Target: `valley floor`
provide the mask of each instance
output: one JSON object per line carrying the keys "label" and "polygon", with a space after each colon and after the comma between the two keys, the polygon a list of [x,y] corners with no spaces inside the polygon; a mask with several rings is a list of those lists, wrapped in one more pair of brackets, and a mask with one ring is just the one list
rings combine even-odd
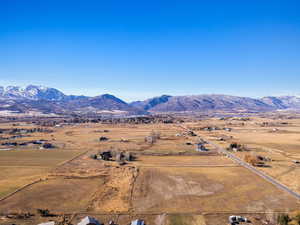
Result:
{"label": "valley floor", "polygon": [[[227,224],[229,215],[243,215],[250,218],[253,224],[259,224],[267,220],[274,220],[277,213],[300,210],[300,204],[294,197],[271,184],[255,174],[222,155],[211,145],[207,144],[208,152],[197,152],[195,146],[200,137],[206,138],[226,148],[233,140],[251,146],[251,154],[261,154],[270,156],[275,160],[270,162],[270,167],[260,169],[295,190],[300,192],[299,168],[291,162],[300,158],[300,143],[295,132],[300,132],[300,121],[289,121],[290,126],[278,129],[285,133],[272,133],[270,128],[260,127],[262,119],[253,118],[242,126],[240,122],[232,121],[210,120],[184,124],[197,134],[197,136],[187,135],[182,127],[175,124],[132,125],[124,124],[74,124],[50,128],[54,131],[50,133],[35,133],[28,137],[21,137],[17,142],[41,139],[46,139],[58,148],[40,151],[36,146],[19,146],[7,151],[0,150],[0,224],[6,225],[14,223],[28,225],[59,218],[44,218],[37,216],[24,220],[7,219],[4,215],[26,212],[37,214],[37,209],[49,209],[52,214],[69,216],[74,224],[86,215],[90,215],[106,223],[111,219],[121,225],[126,225],[136,218],[144,219],[147,224],[165,225],[198,224]],[[130,151],[136,156],[136,160],[121,166],[117,162],[91,159],[91,155],[103,150]],[[144,138],[154,131],[160,133],[160,138],[154,143],[146,143]],[[233,127],[231,132],[222,130],[206,131],[199,129],[206,126]],[[233,136],[230,140],[219,142],[218,136]],[[242,158],[247,152],[237,152],[236,155]],[[103,135],[109,140],[101,142],[98,139]],[[11,124],[3,124],[5,128]]]}

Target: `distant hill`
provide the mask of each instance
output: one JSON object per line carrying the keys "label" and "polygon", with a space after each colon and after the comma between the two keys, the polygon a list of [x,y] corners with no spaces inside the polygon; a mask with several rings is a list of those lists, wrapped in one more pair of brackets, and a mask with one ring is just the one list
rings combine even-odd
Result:
{"label": "distant hill", "polygon": [[270,105],[258,99],[249,98],[245,97],[240,97],[224,95],[192,95],[188,96],[176,96],[172,97],[164,98],[164,101],[157,102],[151,106],[148,102],[150,102],[154,99],[150,99],[143,102],[135,103],[131,104],[139,107],[147,106],[147,110],[151,112],[189,112],[213,110],[238,111],[267,111],[277,109],[272,105]]}
{"label": "distant hill", "polygon": [[276,108],[279,109],[300,109],[300,98],[295,96],[289,96],[273,97],[269,97],[271,96],[262,98],[262,101],[266,103],[267,104],[271,105]]}
{"label": "distant hill", "polygon": [[138,114],[143,114],[147,113],[144,110],[138,109],[132,106],[120,99],[112,95],[106,94],[94,97],[81,98],[77,98],[72,100],[67,100],[67,105],[70,110],[80,112],[95,112],[99,113],[107,111],[112,111],[121,113]]}
{"label": "distant hill", "polygon": [[168,100],[173,96],[165,95],[161,95],[163,96],[156,97],[143,101],[137,101],[130,103],[131,106],[145,110],[147,110],[146,111],[151,109],[158,105],[168,102]]}
{"label": "distant hill", "polygon": [[144,101],[136,101],[129,104],[122,100],[110,94],[105,94],[94,97],[70,95],[67,95],[60,91],[54,88],[50,88],[41,86],[30,85],[24,88],[14,86],[0,87],[0,111],[5,112],[11,112],[22,113],[33,112],[61,114],[88,114],[92,113],[99,114],[107,113],[114,114],[134,115],[152,113],[187,112],[214,111],[243,112],[259,112],[290,109],[300,109],[300,98],[295,96],[288,96],[276,97],[270,96],[259,99],[245,97],[241,97],[225,95],[198,95],[176,96],[164,95],[148,99]]}

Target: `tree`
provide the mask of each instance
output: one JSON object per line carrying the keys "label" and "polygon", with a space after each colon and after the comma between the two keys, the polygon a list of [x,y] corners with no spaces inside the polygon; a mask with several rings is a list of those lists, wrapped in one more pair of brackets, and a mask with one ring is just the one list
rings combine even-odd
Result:
{"label": "tree", "polygon": [[244,158],[245,162],[246,162],[252,165],[253,166],[257,165],[259,162],[259,161],[256,156],[251,155],[247,154],[247,156],[246,154]]}
{"label": "tree", "polygon": [[40,215],[42,217],[47,217],[51,216],[50,211],[47,209],[37,209],[37,211]]}
{"label": "tree", "polygon": [[291,219],[288,214],[282,214],[278,215],[277,221],[278,225],[288,225],[291,220]]}
{"label": "tree", "polygon": [[300,211],[294,218],[295,221],[297,225],[300,225]]}

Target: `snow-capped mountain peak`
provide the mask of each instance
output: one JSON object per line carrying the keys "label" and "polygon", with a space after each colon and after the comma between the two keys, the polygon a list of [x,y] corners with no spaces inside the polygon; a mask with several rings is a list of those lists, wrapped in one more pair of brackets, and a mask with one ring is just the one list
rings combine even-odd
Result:
{"label": "snow-capped mountain peak", "polygon": [[6,97],[17,98],[24,97],[24,88],[17,86],[7,86],[4,90],[3,96],[4,95]]}
{"label": "snow-capped mountain peak", "polygon": [[23,88],[24,87],[14,86],[7,86],[6,88],[0,87],[0,96],[2,97],[14,99],[19,99],[38,100],[48,100],[52,101],[57,100],[62,100],[66,97],[63,93],[56,89],[42,86],[32,85],[28,85],[27,87]]}

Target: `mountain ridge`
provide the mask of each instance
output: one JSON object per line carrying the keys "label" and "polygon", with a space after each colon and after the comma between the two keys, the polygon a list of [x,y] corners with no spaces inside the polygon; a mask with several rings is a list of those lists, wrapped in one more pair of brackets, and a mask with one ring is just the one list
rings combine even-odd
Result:
{"label": "mountain ridge", "polygon": [[42,86],[29,85],[24,88],[17,86],[0,87],[0,111],[11,111],[19,113],[25,113],[31,111],[36,111],[48,114],[48,113],[61,114],[73,114],[74,112],[79,114],[94,113],[108,113],[131,114],[143,114],[147,112],[131,106],[122,100],[110,94],[104,94],[93,97],[72,95],[67,95],[60,91],[54,88],[50,88]]}
{"label": "mountain ridge", "polygon": [[300,109],[300,98],[296,96],[269,96],[261,98],[255,98],[216,94],[188,95],[179,96],[163,95],[140,101],[136,101],[128,103],[110,94],[104,94],[93,97],[72,95],[67,95],[57,89],[43,86],[31,85],[24,87],[14,86],[0,87],[0,111],[12,111],[19,112],[38,111],[44,113],[66,114],[75,113],[83,114],[90,113],[94,113],[98,114],[110,112],[112,113],[135,114],[160,113],[177,112],[223,111],[258,112],[292,109]]}
{"label": "mountain ridge", "polygon": [[238,110],[261,111],[266,111],[275,109],[273,107],[258,99],[251,98],[247,97],[241,97],[228,95],[214,94],[205,94],[201,95],[196,95],[174,96],[168,98],[168,101],[156,105],[148,110],[152,112],[171,112],[194,111],[217,110]]}

